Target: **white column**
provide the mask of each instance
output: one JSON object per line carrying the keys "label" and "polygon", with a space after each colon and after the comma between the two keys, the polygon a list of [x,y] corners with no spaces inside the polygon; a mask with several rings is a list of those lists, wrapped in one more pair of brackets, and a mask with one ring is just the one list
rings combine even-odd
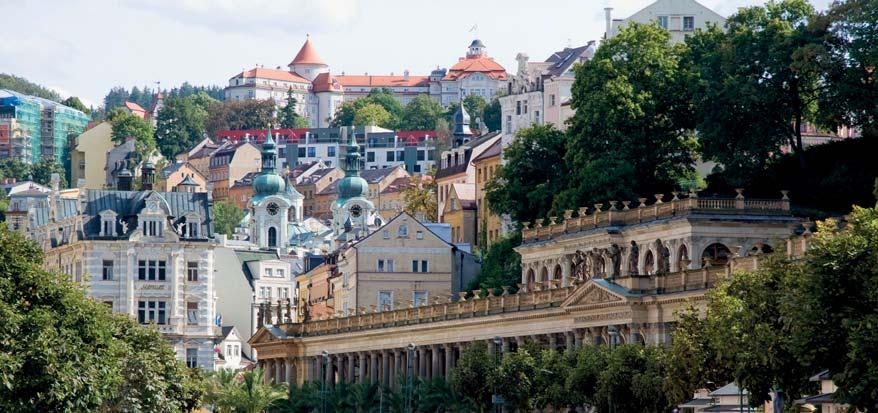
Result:
{"label": "white column", "polygon": [[571,263],[569,257],[565,256],[561,258],[560,263],[562,271],[561,287],[565,287],[569,286],[570,280],[570,267]]}
{"label": "white column", "polygon": [[119,299],[126,298],[126,309],[128,314],[133,317],[137,315],[136,310],[134,288],[134,283],[137,276],[137,267],[136,252],[132,247],[127,252],[127,272],[125,285],[127,290],[125,294],[121,295]]}

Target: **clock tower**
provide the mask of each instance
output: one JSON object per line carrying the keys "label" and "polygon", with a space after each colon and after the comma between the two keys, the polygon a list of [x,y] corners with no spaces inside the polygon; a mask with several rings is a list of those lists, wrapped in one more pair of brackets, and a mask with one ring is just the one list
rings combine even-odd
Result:
{"label": "clock tower", "polygon": [[269,127],[261,153],[262,166],[260,174],[253,180],[254,194],[249,203],[250,227],[250,240],[260,248],[279,248],[285,253],[289,247],[290,229],[302,220],[302,208],[303,196],[294,189],[287,179],[280,176],[276,171],[277,159],[277,152],[275,143]]}
{"label": "clock tower", "polygon": [[331,206],[333,218],[332,227],[338,241],[347,241],[357,239],[367,235],[374,226],[380,225],[381,221],[375,211],[374,204],[366,198],[368,183],[359,175],[360,167],[360,157],[359,148],[354,133],[344,128],[341,131],[341,140],[347,140],[346,152],[344,160],[345,175],[337,184],[338,199]]}

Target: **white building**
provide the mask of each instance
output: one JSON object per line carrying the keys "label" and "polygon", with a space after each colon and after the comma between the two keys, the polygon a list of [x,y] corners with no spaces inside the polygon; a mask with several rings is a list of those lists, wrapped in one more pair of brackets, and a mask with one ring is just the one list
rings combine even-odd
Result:
{"label": "white building", "polygon": [[284,71],[279,65],[273,69],[260,66],[240,72],[231,78],[225,90],[226,100],[233,101],[252,99],[272,99],[280,105],[284,105],[289,91],[297,100],[297,111],[309,119],[311,127],[326,127],[340,105],[344,102],[358,99],[377,89],[387,88],[404,105],[420,94],[427,94],[444,105],[459,101],[461,96],[475,94],[489,100],[503,90],[507,77],[505,69],[488,56],[484,43],[477,39],[471,43],[465,55],[449,69],[436,69],[428,76],[411,75],[407,69],[400,75],[370,75],[332,74],[329,65],[322,60],[308,37],[300,50]]}
{"label": "white building", "polygon": [[152,191],[155,170],[144,166],[141,191],[132,191],[131,172],[119,174],[119,190],[81,190],[79,198],[61,198],[55,181],[52,192],[45,195],[45,202],[35,203],[27,213],[25,232],[42,247],[46,255],[45,266],[72,274],[74,280],[84,284],[88,296],[104,303],[115,312],[129,315],[140,323],[154,325],[187,365],[211,371],[214,367],[214,345],[217,337],[214,271],[215,246],[210,207],[211,201],[208,193]]}
{"label": "white building", "polygon": [[670,32],[672,42],[678,43],[684,41],[686,36],[697,30],[705,30],[709,24],[714,24],[722,28],[725,24],[726,19],[717,13],[694,0],[657,0],[639,11],[624,19],[612,19],[612,8],[605,8],[606,29],[605,38],[610,38],[619,33],[619,29],[630,21],[643,24],[655,22]]}

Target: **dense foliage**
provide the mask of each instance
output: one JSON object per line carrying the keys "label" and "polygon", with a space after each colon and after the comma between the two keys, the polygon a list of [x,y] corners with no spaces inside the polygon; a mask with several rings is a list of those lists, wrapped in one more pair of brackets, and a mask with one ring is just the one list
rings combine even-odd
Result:
{"label": "dense foliage", "polygon": [[208,117],[208,108],[214,100],[204,92],[184,97],[169,97],[165,99],[164,106],[158,115],[155,134],[158,149],[167,159],[173,159],[175,155],[190,148],[195,144],[203,140],[205,136],[205,124]]}
{"label": "dense foliage", "polygon": [[277,115],[278,123],[281,128],[307,128],[309,125],[308,119],[300,115],[296,110],[298,100],[293,96],[292,89],[289,89],[286,96],[285,105],[279,109]]}
{"label": "dense foliage", "polygon": [[55,101],[60,101],[60,95],[55,91],[44,87],[38,84],[31,82],[24,78],[10,74],[0,73],[0,89],[9,89],[23,94],[35,96]]}
{"label": "dense foliage", "polygon": [[136,150],[143,160],[156,149],[155,134],[154,128],[150,122],[138,116],[117,107],[110,111],[107,115],[107,119],[112,125],[112,139],[117,146],[124,143],[130,138],[134,138]]}
{"label": "dense foliage", "polygon": [[219,234],[224,234],[230,237],[233,235],[235,226],[243,219],[245,214],[243,210],[231,202],[222,201],[214,202],[214,231]]}
{"label": "dense foliage", "polygon": [[481,271],[466,289],[469,291],[479,289],[500,288],[505,286],[510,287],[520,282],[521,266],[521,256],[513,249],[521,244],[521,231],[513,231],[498,239],[483,253]]}
{"label": "dense foliage", "polygon": [[42,253],[36,245],[2,226],[0,230],[0,321],[0,397],[0,410],[22,412],[67,411],[132,411],[173,412],[188,411],[198,406],[202,396],[200,375],[189,371],[177,358],[175,353],[156,330],[138,325],[126,315],[113,314],[104,304],[87,298],[80,286],[72,282],[70,276],[42,270]]}
{"label": "dense foliage", "polygon": [[435,179],[436,168],[432,168],[426,175],[413,175],[410,180],[409,186],[404,189],[402,194],[406,212],[416,217],[424,217],[419,219],[431,222],[436,222],[438,213],[437,192],[437,187]]}
{"label": "dense foliage", "polygon": [[[211,100],[206,108],[208,115],[204,122],[204,131],[211,137],[216,137],[219,130],[265,129],[270,125],[278,125],[281,120],[290,122],[290,119],[284,119],[283,116],[289,116],[283,107],[277,115],[282,119],[275,120],[275,112],[276,106],[274,101],[270,99],[264,100],[222,101]],[[291,121],[296,122],[296,118],[292,118]]]}
{"label": "dense foliage", "polygon": [[62,189],[67,187],[64,168],[59,161],[53,158],[45,158],[33,165],[28,164],[13,158],[7,158],[0,161],[0,179],[7,178],[15,178],[18,182],[31,180],[42,185],[49,186],[51,182],[51,174],[58,173],[61,179],[60,186]]}
{"label": "dense foliage", "polygon": [[[117,86],[112,88],[104,98],[104,109],[108,112],[114,108],[123,106],[126,101],[130,101],[135,103],[147,110],[151,109],[154,103],[155,96],[159,90],[148,87],[138,88],[136,85],[129,90],[125,87]],[[164,98],[183,98],[200,93],[204,93],[216,100],[224,100],[224,88],[216,85],[208,86],[194,86],[184,81],[179,87],[175,87],[169,90],[163,90]]]}

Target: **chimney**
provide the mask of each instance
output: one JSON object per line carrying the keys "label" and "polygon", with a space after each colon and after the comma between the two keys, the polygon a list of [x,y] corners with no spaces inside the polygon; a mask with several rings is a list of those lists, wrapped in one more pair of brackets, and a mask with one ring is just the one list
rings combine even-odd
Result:
{"label": "chimney", "polygon": [[155,165],[150,161],[146,161],[142,167],[141,184],[141,189],[145,191],[146,190],[153,190],[155,177]]}
{"label": "chimney", "polygon": [[604,38],[607,39],[611,36],[612,24],[612,12],[613,8],[611,7],[606,7],[604,8],[605,14],[605,34]]}
{"label": "chimney", "polygon": [[118,173],[116,177],[117,181],[116,186],[117,190],[122,191],[132,191],[132,181],[133,177],[131,173],[127,168],[127,162],[123,161],[122,169]]}

